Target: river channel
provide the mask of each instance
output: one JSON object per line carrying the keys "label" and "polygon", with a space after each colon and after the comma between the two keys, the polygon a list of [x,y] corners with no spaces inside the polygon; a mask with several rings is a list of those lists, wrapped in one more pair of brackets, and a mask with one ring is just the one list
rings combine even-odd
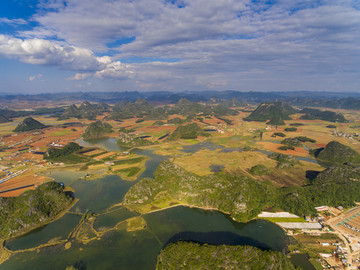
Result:
{"label": "river channel", "polygon": [[[73,240],[70,249],[65,249],[64,244],[49,248],[44,248],[39,251],[18,253],[1,265],[1,270],[28,269],[63,269],[72,265],[79,269],[154,269],[156,258],[161,249],[169,243],[180,240],[186,240],[212,244],[251,245],[279,251],[285,250],[287,245],[287,237],[282,229],[273,223],[262,220],[256,220],[246,223],[239,223],[234,221],[228,216],[220,212],[179,206],[148,214],[143,216],[147,223],[147,229],[131,232],[124,230],[113,230],[106,234],[98,240],[94,240],[85,245]],[[21,250],[34,247],[52,240],[65,239],[78,223],[81,217],[78,213],[93,212],[98,215],[94,224],[94,228],[112,227],[119,222],[138,215],[120,206],[113,211],[107,211],[110,207],[121,202],[125,194],[135,182],[128,182],[115,175],[106,176],[98,180],[86,181],[80,179],[83,173],[62,171],[52,173],[52,177],[56,180],[72,187],[79,202],[65,215],[60,219],[52,223],[6,243],[7,247],[12,250]],[[150,157],[146,164],[146,169],[138,180],[144,177],[152,177],[155,170],[159,163],[168,157],[156,155],[149,150],[133,150],[138,154]],[[125,151],[116,145],[116,139],[110,138],[91,142],[77,141],[84,146],[99,146],[111,151]]]}

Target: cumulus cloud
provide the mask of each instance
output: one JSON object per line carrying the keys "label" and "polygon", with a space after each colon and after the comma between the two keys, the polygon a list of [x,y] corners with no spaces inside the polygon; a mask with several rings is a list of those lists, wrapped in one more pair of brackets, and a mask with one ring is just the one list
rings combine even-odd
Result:
{"label": "cumulus cloud", "polygon": [[130,70],[130,69],[129,65],[125,65],[118,61],[114,61],[116,62],[111,62],[107,63],[105,68],[96,72],[94,76],[103,79],[109,78],[110,79],[115,79],[132,77],[134,74],[134,72]]}
{"label": "cumulus cloud", "polygon": [[[59,67],[63,69],[78,71],[88,71],[85,73],[77,74],[72,78],[75,80],[83,79],[89,76],[93,72],[96,76],[100,77],[102,76],[97,74],[108,74],[113,65],[111,76],[115,79],[117,74],[119,78],[125,78],[127,74],[132,74],[126,71],[127,66],[122,64],[118,61],[114,61],[108,56],[96,57],[92,51],[88,49],[76,47],[47,40],[39,39],[28,39],[24,40],[16,38],[12,38],[4,35],[0,35],[0,55],[16,58],[25,63],[31,64],[50,65]],[[122,71],[120,75],[120,70]]]}
{"label": "cumulus cloud", "polygon": [[[22,39],[0,35],[0,54],[14,57],[25,63],[52,65],[77,72],[70,80],[83,80],[92,76],[101,80],[131,78],[132,84],[126,85],[131,88],[139,86],[148,89],[162,89],[175,87],[180,89],[209,88],[219,89],[223,88],[236,89],[246,86],[272,90],[284,89],[293,85],[293,89],[309,89],[311,83],[328,87],[334,84],[335,79],[342,81],[352,78],[352,89],[360,80],[355,79],[359,69],[360,55],[360,3],[355,0],[290,1],[286,0],[271,1],[231,0],[147,0],[125,1],[101,0],[51,0],[41,2],[39,12],[31,18],[39,25],[31,30],[17,33]],[[140,63],[123,64],[117,60],[135,61],[143,58],[153,59],[148,63]],[[177,59],[177,63],[160,63],[167,59]],[[112,58],[106,56],[98,57],[97,53],[104,55],[111,52]]]}

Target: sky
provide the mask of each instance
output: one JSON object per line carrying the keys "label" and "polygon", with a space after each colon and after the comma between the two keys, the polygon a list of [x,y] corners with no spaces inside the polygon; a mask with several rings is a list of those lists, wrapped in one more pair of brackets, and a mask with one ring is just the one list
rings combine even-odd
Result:
{"label": "sky", "polygon": [[360,92],[360,0],[354,0],[183,0],[0,0],[0,92],[33,94],[40,93],[88,91],[182,91],[213,90],[263,91],[331,91]]}

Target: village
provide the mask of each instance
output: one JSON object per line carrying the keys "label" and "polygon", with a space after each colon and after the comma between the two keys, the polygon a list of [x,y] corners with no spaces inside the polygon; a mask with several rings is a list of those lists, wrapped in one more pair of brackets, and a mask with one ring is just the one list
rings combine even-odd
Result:
{"label": "village", "polygon": [[[287,231],[288,235],[293,237],[301,243],[303,248],[309,252],[314,251],[318,252],[319,256],[318,261],[324,269],[344,269],[355,270],[360,269],[360,206],[349,209],[345,209],[341,206],[335,207],[323,206],[315,207],[318,212],[318,216],[314,218],[308,217],[302,222],[295,222],[297,218],[300,221],[300,217],[286,212],[271,213],[267,212],[263,212],[257,217],[262,218],[277,219],[276,223]],[[300,249],[294,249],[293,253],[300,253]],[[284,218],[284,222],[280,221]]]}

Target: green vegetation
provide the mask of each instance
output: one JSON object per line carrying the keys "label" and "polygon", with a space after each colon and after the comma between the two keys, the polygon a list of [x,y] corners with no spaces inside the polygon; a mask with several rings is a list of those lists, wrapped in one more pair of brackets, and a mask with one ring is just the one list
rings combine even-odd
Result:
{"label": "green vegetation", "polygon": [[289,132],[293,132],[297,131],[297,128],[295,127],[287,127],[289,128],[285,128],[284,131]]}
{"label": "green vegetation", "polygon": [[[115,105],[111,114],[111,118],[116,120],[119,119],[126,119],[135,117],[144,119],[145,120],[163,120],[167,119],[169,115],[177,114],[182,115],[186,117],[186,121],[192,120],[196,118],[200,115],[203,117],[214,115],[217,117],[221,117],[225,115],[235,115],[239,113],[235,110],[231,109],[231,103],[225,102],[216,105],[214,104],[207,104],[205,105],[190,101],[184,98],[182,98],[173,106],[154,107],[154,106],[150,104],[144,99],[138,99],[133,103],[125,101],[120,102]],[[174,120],[169,120],[169,123],[178,124],[183,124],[178,120],[185,121],[180,119]]]}
{"label": "green vegetation", "polygon": [[57,216],[61,212],[68,208],[73,201],[73,195],[63,191],[64,187],[56,182],[48,182],[38,187],[34,190],[30,190],[17,197],[4,198],[0,197],[0,239],[4,239],[16,236],[48,222]]}
{"label": "green vegetation", "polygon": [[[213,208],[228,213],[236,220],[244,222],[256,216],[266,207],[288,211],[300,216],[317,215],[315,207],[322,205],[350,207],[355,205],[354,202],[360,200],[360,182],[349,180],[359,179],[360,175],[359,168],[354,167],[344,168],[327,169],[322,172],[308,186],[295,186],[279,188],[267,182],[259,182],[238,172],[234,174],[222,172],[202,177],[184,170],[180,167],[168,161],[163,161],[154,173],[155,178],[144,178],[130,188],[123,201],[123,205],[140,212],[145,212],[169,206],[171,201],[204,208]],[[298,162],[294,157],[278,154],[272,155],[278,162],[279,166],[289,167]]]}
{"label": "green vegetation", "polygon": [[176,242],[165,247],[158,256],[156,270],[175,269],[259,269],[290,270],[295,268],[287,257],[280,252],[272,251],[264,251],[258,248],[249,246],[235,246],[221,245],[217,246],[205,244],[201,244],[189,242]]}
{"label": "green vegetation", "polygon": [[342,165],[336,164],[326,169],[317,175],[317,176],[314,180],[314,182],[318,184],[335,183],[343,183],[355,181],[360,181],[360,167],[353,166],[349,165]]}
{"label": "green vegetation", "polygon": [[12,131],[17,132],[24,132],[38,129],[42,129],[46,127],[45,125],[36,120],[31,117],[29,117],[25,119]]}
{"label": "green vegetation", "polygon": [[289,114],[290,115],[296,113],[295,109],[288,105],[282,102],[264,102],[266,103],[262,103],[247,117],[243,120],[251,121],[255,121],[264,122],[268,120],[271,120],[267,123],[269,124],[274,125],[285,125],[284,120],[290,120]]}
{"label": "green vegetation", "polygon": [[88,157],[80,156],[79,156],[74,153],[78,151],[82,148],[76,143],[72,142],[70,142],[62,148],[50,148],[46,151],[44,155],[44,159],[55,162],[72,163],[79,163],[88,161],[89,159]]}
{"label": "green vegetation", "polygon": [[351,148],[336,141],[333,141],[328,143],[324,149],[319,149],[317,153],[315,155],[318,160],[328,163],[332,164],[334,163],[338,164],[351,163],[356,164],[360,164],[360,154]]}
{"label": "green vegetation", "polygon": [[267,167],[261,164],[259,164],[254,166],[250,169],[250,173],[253,175],[266,175],[270,173]]}
{"label": "green vegetation", "polygon": [[272,136],[285,137],[287,136],[283,133],[279,132],[276,132],[272,134],[274,135]]}
{"label": "green vegetation", "polygon": [[281,143],[286,145],[288,146],[292,146],[301,147],[302,145],[302,143],[307,142],[315,143],[316,141],[310,138],[303,136],[299,136],[297,137],[287,138],[281,141]]}
{"label": "green vegetation", "polygon": [[178,126],[176,130],[170,135],[169,136],[167,140],[187,139],[194,139],[201,135],[205,135],[205,132],[195,123],[191,123],[193,124],[188,124],[184,126]]}
{"label": "green vegetation", "polygon": [[164,121],[158,120],[156,121],[151,125],[156,126],[162,126],[166,123],[162,122]]}
{"label": "green vegetation", "polygon": [[222,117],[218,116],[215,117],[218,118],[220,120],[224,121],[226,124],[231,125],[232,125],[232,120]]}
{"label": "green vegetation", "polygon": [[335,207],[340,205],[344,207],[354,207],[354,201],[360,201],[360,182],[316,184],[316,179],[315,184],[302,187],[288,187],[279,190],[277,199],[275,199],[277,207],[286,211],[302,216],[310,216],[308,215],[316,216],[317,214],[315,207],[323,205],[333,206]]}
{"label": "green vegetation", "polygon": [[302,123],[290,123],[290,126],[298,127],[299,126],[304,126],[304,124]]}
{"label": "green vegetation", "polygon": [[145,219],[144,218],[140,216],[135,216],[137,217],[133,217],[126,220],[126,225],[127,225],[126,229],[128,232],[131,231],[135,231],[142,230],[147,228],[147,224]]}
{"label": "green vegetation", "polygon": [[61,107],[54,107],[52,108],[37,108],[33,110],[19,111],[9,110],[11,109],[0,108],[0,114],[8,119],[33,115],[55,114],[58,114],[63,112],[65,110]]}
{"label": "green vegetation", "polygon": [[330,111],[321,111],[317,109],[307,108],[306,108],[299,112],[304,114],[300,119],[312,120],[317,119],[332,122],[344,123],[348,122],[345,118],[341,113],[337,113]]}
{"label": "green vegetation", "polygon": [[135,129],[130,129],[132,128],[128,129],[124,127],[120,127],[122,128],[119,128],[119,132],[126,133],[130,133],[136,131]]}
{"label": "green vegetation", "polygon": [[94,139],[103,137],[105,133],[111,133],[112,131],[112,127],[110,124],[101,122],[100,120],[90,124],[85,131],[84,135],[83,133],[83,138],[86,139]]}
{"label": "green vegetation", "polygon": [[260,183],[244,175],[236,174],[219,173],[202,177],[184,170],[180,167],[168,161],[163,161],[154,173],[155,178],[144,178],[130,188],[123,201],[123,204],[131,208],[134,206],[149,205],[166,198],[173,201],[181,201],[191,205],[207,208],[215,208],[228,213],[238,221],[246,221],[258,215],[264,207],[267,201],[270,201],[267,194],[272,194],[272,187],[266,183]]}
{"label": "green vegetation", "polygon": [[131,177],[136,175],[137,173],[141,171],[141,168],[137,167],[130,167],[128,168],[120,169],[115,171],[115,173],[119,173],[123,174],[122,173],[126,174],[127,177]]}
{"label": "green vegetation", "polygon": [[286,155],[278,153],[273,153],[269,155],[270,158],[276,160],[277,162],[277,167],[280,168],[287,168],[292,167],[299,163],[300,162],[296,160],[296,158],[290,155]]}
{"label": "green vegetation", "polygon": [[180,118],[176,117],[177,118],[170,119],[166,122],[169,124],[171,124],[180,125],[184,123],[184,120]]}
{"label": "green vegetation", "polygon": [[290,145],[284,145],[277,148],[280,150],[284,150],[282,151],[291,150],[295,150],[295,147]]}
{"label": "green vegetation", "polygon": [[95,119],[97,115],[101,115],[102,113],[110,111],[110,106],[102,102],[98,104],[92,104],[88,102],[84,102],[78,107],[74,104],[70,106],[61,114],[59,118],[60,120],[67,119],[71,117],[77,118],[80,119],[84,119],[95,120]]}
{"label": "green vegetation", "polygon": [[337,126],[335,125],[330,124],[325,127],[329,128],[337,128]]}
{"label": "green vegetation", "polygon": [[151,145],[154,143],[152,142],[141,138],[137,138],[134,136],[126,133],[122,133],[118,138],[117,144],[120,146],[125,147],[134,147]]}
{"label": "green vegetation", "polygon": [[[151,112],[154,108],[144,99],[137,99],[134,103],[123,101],[118,103],[113,107],[113,111],[111,114],[111,118],[115,120],[118,119],[127,119],[135,117],[140,118],[142,118],[150,114]],[[161,116],[159,120],[163,119]]]}

